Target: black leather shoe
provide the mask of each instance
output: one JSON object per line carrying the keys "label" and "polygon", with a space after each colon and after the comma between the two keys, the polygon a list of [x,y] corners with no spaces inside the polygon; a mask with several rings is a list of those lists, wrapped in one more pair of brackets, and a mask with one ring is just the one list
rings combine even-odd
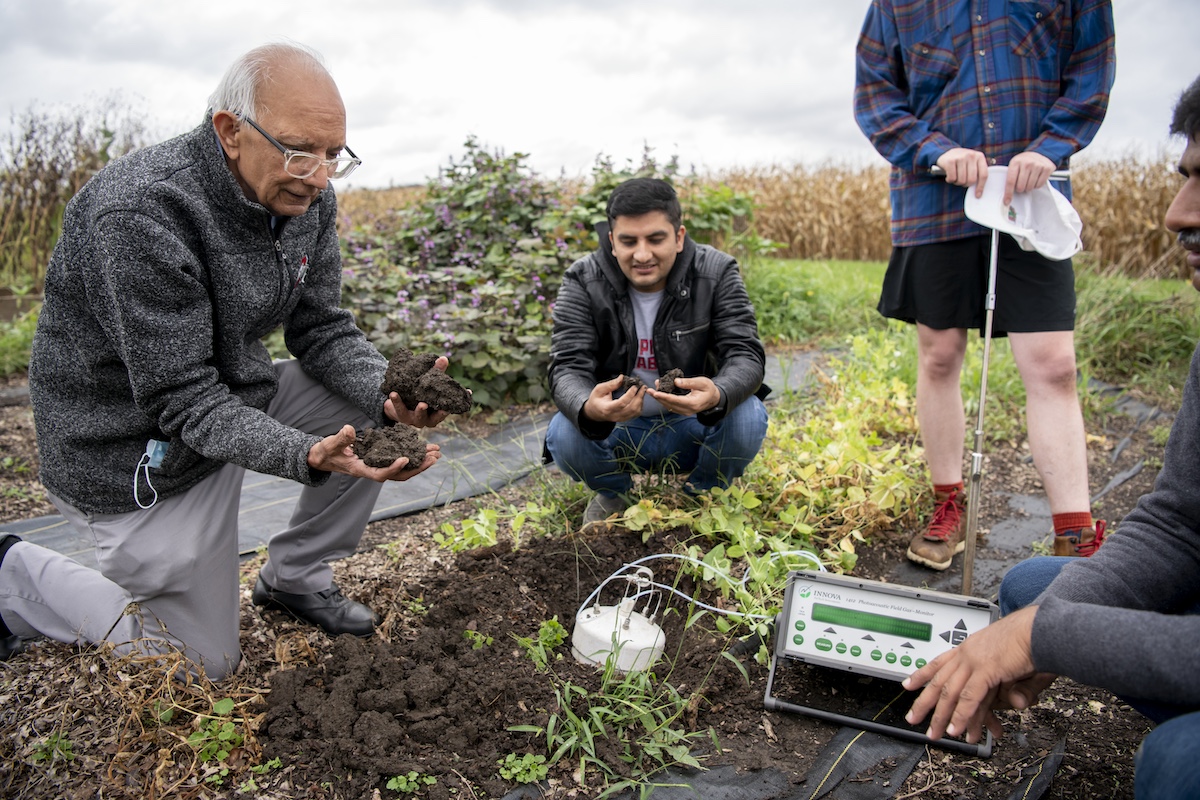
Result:
{"label": "black leather shoe", "polygon": [[383,619],[368,607],[346,598],[336,584],[331,584],[329,589],[309,594],[292,594],[273,589],[259,575],[251,595],[253,605],[285,611],[301,620],[319,626],[331,636],[347,633],[362,637],[371,635]]}
{"label": "black leather shoe", "polygon": [[10,634],[0,638],[0,662],[7,661],[13,656],[24,651],[24,641],[15,635]]}

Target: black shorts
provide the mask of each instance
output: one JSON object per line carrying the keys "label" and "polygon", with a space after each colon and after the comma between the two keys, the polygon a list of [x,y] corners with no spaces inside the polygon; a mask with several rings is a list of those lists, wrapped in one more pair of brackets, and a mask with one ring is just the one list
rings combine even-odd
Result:
{"label": "black shorts", "polygon": [[[884,316],[941,330],[954,328],[983,330],[985,323],[985,303],[991,254],[991,234],[940,243],[894,248],[884,279],[877,310]],[[1052,261],[1035,252],[1022,250],[1012,237],[1001,233],[1000,240],[992,334],[1073,330],[1075,317],[1074,273],[1071,260]]]}

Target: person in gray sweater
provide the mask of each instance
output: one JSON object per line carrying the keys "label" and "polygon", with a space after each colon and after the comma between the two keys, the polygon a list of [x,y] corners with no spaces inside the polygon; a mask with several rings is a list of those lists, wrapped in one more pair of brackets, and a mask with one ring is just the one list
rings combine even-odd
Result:
{"label": "person in gray sweater", "polygon": [[[1003,618],[908,677],[904,684],[907,689],[923,689],[909,712],[908,721],[916,725],[931,712],[929,736],[966,734],[968,742],[980,739],[984,725],[998,737],[1003,731],[992,709],[1029,707],[1058,674],[1114,692],[1158,726],[1144,740],[1135,758],[1135,795],[1141,799],[1200,798],[1200,686],[1195,665],[1200,649],[1200,416],[1200,350],[1198,346],[1153,492],[1143,496],[1114,533],[1090,559],[1035,558],[1017,565],[1004,577],[999,596]],[[1166,226],[1177,235],[1193,273],[1192,284],[1200,291],[1200,77],[1183,94],[1174,112],[1170,132],[1188,139],[1178,166],[1186,181],[1166,213]]]}
{"label": "person in gray sweater", "polygon": [[[11,535],[0,538],[0,657],[40,634],[66,642],[113,642],[121,650],[180,653],[214,680],[229,674],[240,662],[237,525],[241,479],[247,468],[304,484],[288,528],[274,535],[251,597],[256,605],[281,609],[335,634],[370,635],[380,619],[372,610],[345,597],[333,581],[330,561],[354,552],[384,481],[407,479],[434,465],[441,453],[431,444],[421,464],[399,459],[387,468],[369,468],[351,450],[358,429],[398,422],[431,427],[446,417],[422,404],[412,410],[380,390],[387,363],[340,306],[342,268],[336,226],[337,204],[329,179],[344,177],[361,163],[345,143],[345,109],[336,85],[314,50],[291,44],[268,44],[250,51],[231,65],[214,93],[202,124],[189,133],[118,159],[99,172],[69,203],[46,277],[44,302],[32,347],[29,377],[43,485],[68,521],[95,543],[99,572]],[[273,362],[260,338],[281,326],[292,360]]]}

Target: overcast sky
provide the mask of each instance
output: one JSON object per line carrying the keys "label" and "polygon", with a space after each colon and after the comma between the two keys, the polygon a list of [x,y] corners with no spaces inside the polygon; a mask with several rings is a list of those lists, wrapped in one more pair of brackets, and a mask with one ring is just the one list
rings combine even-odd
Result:
{"label": "overcast sky", "polygon": [[[99,102],[114,92],[147,117],[147,127],[161,138],[191,129],[201,119],[208,97],[231,59],[265,41],[287,36],[321,51],[342,91],[348,114],[348,143],[365,162],[349,184],[366,187],[423,182],[451,157],[459,158],[470,134],[491,150],[528,153],[530,166],[545,175],[587,176],[598,153],[613,157],[619,166],[649,145],[661,160],[677,154],[683,167],[701,170],[833,160],[854,165],[876,162],[877,157],[853,122],[852,105],[854,47],[868,0],[685,0],[581,2],[574,0],[369,0],[340,2],[248,0],[0,0],[0,126],[15,112]],[[1106,121],[1088,154],[1164,153],[1169,113],[1181,90],[1200,73],[1200,32],[1197,0],[1114,0],[1119,71]]]}

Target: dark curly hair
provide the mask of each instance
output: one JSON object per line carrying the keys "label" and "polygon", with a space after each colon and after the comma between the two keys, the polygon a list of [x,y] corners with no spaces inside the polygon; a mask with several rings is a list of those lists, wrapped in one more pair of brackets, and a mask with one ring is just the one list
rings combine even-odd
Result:
{"label": "dark curly hair", "polygon": [[1175,108],[1169,132],[1173,135],[1184,135],[1187,139],[1200,141],[1200,78],[1197,78],[1188,88],[1184,90]]}

